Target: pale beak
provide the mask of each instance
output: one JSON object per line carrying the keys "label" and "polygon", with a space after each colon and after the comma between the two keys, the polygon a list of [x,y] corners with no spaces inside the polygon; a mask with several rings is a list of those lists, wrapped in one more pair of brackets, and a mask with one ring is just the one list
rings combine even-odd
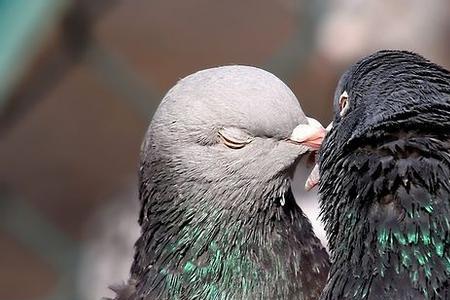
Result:
{"label": "pale beak", "polygon": [[320,179],[319,170],[319,165],[316,163],[310,174],[307,179],[305,185],[305,189],[306,191],[310,191],[313,188],[318,184]]}
{"label": "pale beak", "polygon": [[[319,170],[319,166],[317,162],[314,167],[306,181],[305,186],[305,190],[308,191],[315,187],[319,182],[320,178]],[[333,122],[331,122],[326,128],[325,130],[327,134],[333,127]]]}
{"label": "pale beak", "polygon": [[301,124],[296,127],[293,131],[289,139],[291,141],[300,144],[305,145],[309,147],[311,151],[316,151],[319,149],[322,142],[327,132],[323,126],[316,120],[312,118],[307,117],[308,121],[308,124]]}

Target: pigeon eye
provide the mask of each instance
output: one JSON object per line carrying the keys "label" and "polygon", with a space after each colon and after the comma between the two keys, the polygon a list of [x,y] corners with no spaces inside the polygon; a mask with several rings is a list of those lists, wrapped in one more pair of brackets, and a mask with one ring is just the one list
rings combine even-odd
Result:
{"label": "pigeon eye", "polygon": [[345,90],[341,95],[339,99],[339,102],[340,116],[344,116],[347,112],[349,108],[349,103],[348,94]]}
{"label": "pigeon eye", "polygon": [[242,130],[237,128],[221,128],[218,133],[221,140],[223,144],[232,149],[241,149],[252,141],[252,139],[250,135]]}

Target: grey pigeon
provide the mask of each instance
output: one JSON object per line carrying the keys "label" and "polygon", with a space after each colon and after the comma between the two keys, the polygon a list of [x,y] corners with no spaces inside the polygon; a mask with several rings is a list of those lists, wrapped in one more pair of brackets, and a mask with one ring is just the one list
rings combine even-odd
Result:
{"label": "grey pigeon", "polygon": [[317,299],[326,281],[329,265],[327,253],[313,232],[310,223],[296,204],[291,189],[290,179],[301,156],[318,148],[324,136],[324,129],[314,120],[306,117],[293,93],[283,82],[273,75],[258,68],[246,66],[226,66],[201,71],[180,80],[165,96],[155,114],[142,144],[139,177],[141,210],[139,220],[141,235],[135,246],[135,254],[129,282],[123,287],[116,288],[120,300],[157,299]]}

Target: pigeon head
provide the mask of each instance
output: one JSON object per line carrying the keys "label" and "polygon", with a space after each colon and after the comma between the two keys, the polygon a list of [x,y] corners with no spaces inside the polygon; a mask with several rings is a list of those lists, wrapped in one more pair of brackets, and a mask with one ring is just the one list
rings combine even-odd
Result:
{"label": "pigeon head", "polygon": [[448,299],[450,264],[449,244],[445,237],[450,229],[447,215],[450,211],[449,198],[450,187],[448,180],[450,173],[449,137],[450,121],[450,75],[448,71],[416,54],[403,51],[380,51],[359,61],[345,72],[338,83],[333,103],[335,114],[331,130],[327,135],[320,151],[319,159],[320,173],[319,191],[321,196],[321,211],[332,254],[333,264],[322,299]]}
{"label": "pigeon head", "polygon": [[[269,73],[253,67],[231,66],[205,70],[184,78],[168,92],[154,116],[142,148],[142,165],[151,164],[165,165],[161,175],[169,176],[165,183],[173,192],[187,195],[193,193],[203,199],[208,197],[214,198],[218,195],[237,192],[260,193],[256,198],[265,193],[284,193],[287,187],[287,180],[292,173],[295,161],[303,154],[314,149],[314,145],[295,143],[291,138],[295,128],[300,125],[295,138],[317,127],[317,137],[313,136],[309,140],[323,137],[323,130],[321,126],[308,125],[308,121],[294,95],[284,83]],[[208,195],[200,195],[199,186],[208,189]],[[234,206],[231,202],[223,201],[217,205]],[[257,202],[253,206],[265,205]]]}
{"label": "pigeon head", "polygon": [[[398,131],[399,127],[403,130],[420,130],[419,124],[424,124],[430,112],[430,105],[435,109],[445,109],[449,103],[448,94],[448,71],[417,54],[405,51],[383,50],[367,57],[358,62],[347,70],[340,79],[334,95],[333,106],[335,114],[332,129],[333,138],[329,140],[336,144],[334,149],[349,149],[357,147],[360,141],[366,142],[370,139],[376,140],[380,136],[389,131]],[[434,126],[431,121],[427,126]]]}
{"label": "pigeon head", "polygon": [[289,299],[295,296],[304,299],[317,298],[326,280],[328,265],[327,254],[313,233],[309,222],[295,203],[290,187],[290,178],[300,156],[318,149],[325,132],[318,122],[305,116],[296,98],[287,86],[270,73],[253,67],[241,66],[227,66],[200,71],[181,80],[166,94],[153,118],[143,143],[141,152],[140,187],[141,212],[140,216],[141,236],[137,242],[131,278],[138,299],[173,299],[181,296],[185,299],[225,298],[230,299]]}

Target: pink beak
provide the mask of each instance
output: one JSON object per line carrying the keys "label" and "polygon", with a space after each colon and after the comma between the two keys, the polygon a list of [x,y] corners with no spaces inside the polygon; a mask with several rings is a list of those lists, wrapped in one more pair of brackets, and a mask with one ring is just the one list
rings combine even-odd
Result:
{"label": "pink beak", "polygon": [[306,191],[310,191],[312,189],[318,184],[320,179],[319,170],[319,165],[316,163],[310,174],[307,179],[305,185],[305,189]]}
{"label": "pink beak", "polygon": [[[308,191],[315,187],[319,182],[320,178],[319,170],[319,166],[318,163],[316,163],[309,176],[306,181],[305,186],[305,190]],[[332,121],[327,127],[325,130],[325,133],[328,133],[331,129],[333,125]]]}
{"label": "pink beak", "polygon": [[319,149],[322,142],[327,132],[323,126],[316,120],[312,118],[307,117],[308,121],[308,124],[301,124],[296,127],[293,131],[289,140],[300,144],[308,146],[312,151],[316,151]]}

